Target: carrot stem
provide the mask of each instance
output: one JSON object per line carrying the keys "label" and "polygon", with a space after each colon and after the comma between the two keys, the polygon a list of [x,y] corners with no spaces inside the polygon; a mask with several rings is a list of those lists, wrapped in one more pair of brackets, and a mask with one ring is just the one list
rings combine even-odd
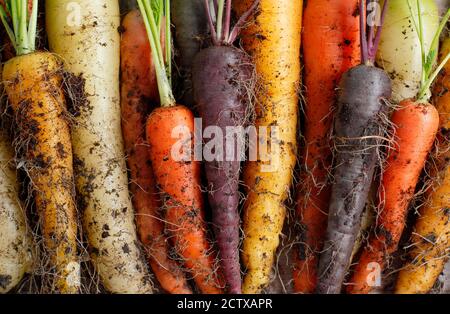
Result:
{"label": "carrot stem", "polygon": [[368,52],[370,53],[370,57],[374,64],[376,56],[376,55],[379,45],[381,37],[381,33],[384,23],[385,18],[387,11],[388,4],[389,0],[385,0],[382,11],[381,15],[380,24],[377,30],[377,31],[372,47],[372,51]]}
{"label": "carrot stem", "polygon": [[170,0],[165,0],[165,17],[166,15],[165,23],[166,21],[165,28],[165,60],[167,64],[167,69],[166,71],[170,85],[172,84],[172,54],[171,47],[172,41],[171,26],[171,22],[170,18],[166,18],[171,16],[170,5]]}
{"label": "carrot stem", "polygon": [[226,14],[225,18],[224,35],[223,37],[225,41],[226,40],[229,38],[230,28],[231,18],[231,14],[232,0],[227,0],[226,5]]}
{"label": "carrot stem", "polygon": [[[0,18],[16,51],[16,56],[24,55],[35,51],[36,32],[37,24],[38,0],[33,0],[33,6],[31,16],[28,16],[28,0],[12,0],[8,1],[5,1],[5,9],[0,5]],[[7,11],[9,11],[9,16],[7,12]]]}
{"label": "carrot stem", "polygon": [[364,12],[365,12],[365,8],[366,2],[365,0],[361,0],[360,5],[360,20],[361,40],[361,58],[362,64],[366,64],[368,61],[368,54],[366,32],[366,26],[365,22],[366,20]]}
{"label": "carrot stem", "polygon": [[222,35],[223,18],[224,4],[224,0],[219,0],[218,5],[218,9],[216,26],[217,28],[216,33],[218,37],[218,41],[220,42],[221,41],[223,36]]}
{"label": "carrot stem", "polygon": [[[176,105],[175,99],[173,95],[172,88],[170,81],[170,75],[168,72],[170,68],[171,52],[170,43],[166,48],[169,52],[165,54],[170,57],[165,61],[161,46],[160,37],[161,21],[160,17],[157,25],[155,19],[160,16],[161,12],[154,11],[151,5],[151,0],[137,0],[144,22],[147,32],[152,52],[153,60],[154,63],[160,97],[161,105],[163,107],[170,107]],[[170,9],[166,8],[158,8],[164,12],[167,25],[170,25],[170,15],[165,15],[168,11],[170,14]],[[170,0],[165,0],[164,5],[170,7]],[[166,37],[170,37],[170,28],[166,30]],[[170,65],[166,67],[166,61]]]}
{"label": "carrot stem", "polygon": [[209,0],[204,0],[205,6],[206,14],[208,18],[208,22],[211,32],[211,39],[214,45],[218,45],[218,43],[216,31],[215,29],[211,11]]}
{"label": "carrot stem", "polygon": [[422,69],[421,86],[417,98],[418,102],[428,102],[431,95],[430,88],[439,73],[443,68],[450,57],[449,55],[446,56],[441,64],[433,71],[434,64],[436,63],[439,38],[443,31],[447,22],[450,17],[450,8],[447,12],[440,24],[431,44],[429,51],[427,51],[425,45],[423,37],[424,30],[423,29],[423,24],[421,14],[421,8],[420,1],[417,0],[417,8],[418,20],[417,22],[410,1],[411,0],[407,0],[407,2],[414,25],[419,38],[422,58]]}
{"label": "carrot stem", "polygon": [[420,90],[417,98],[419,103],[422,102],[427,102],[429,97],[427,93],[430,89],[432,84],[436,78],[437,76],[444,67],[446,64],[450,59],[450,54],[449,52],[444,59],[425,83]]}
{"label": "carrot stem", "polygon": [[31,50],[34,51],[36,47],[35,46],[35,42],[37,26],[38,5],[38,0],[33,0],[31,16],[30,17],[28,29],[28,40],[30,47]]}

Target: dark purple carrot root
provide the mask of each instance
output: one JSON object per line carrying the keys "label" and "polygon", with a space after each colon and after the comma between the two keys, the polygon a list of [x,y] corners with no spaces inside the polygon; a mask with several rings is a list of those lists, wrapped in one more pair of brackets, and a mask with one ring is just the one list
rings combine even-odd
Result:
{"label": "dark purple carrot root", "polygon": [[180,56],[177,59],[181,78],[180,95],[183,104],[190,106],[194,106],[192,87],[191,69],[193,60],[195,56],[201,49],[203,40],[207,37],[207,19],[203,9],[203,0],[173,0],[171,3],[172,19],[175,26],[175,43]]}
{"label": "dark purple carrot root", "polygon": [[361,222],[361,216],[366,203],[377,160],[379,145],[387,126],[382,116],[388,113],[386,101],[391,95],[391,83],[387,74],[380,69],[371,66],[359,65],[346,72],[341,79],[339,99],[335,121],[335,161],[334,180],[329,210],[328,225],[324,250],[321,255],[319,265],[319,279],[317,293],[339,294],[350,263],[351,255]]}
{"label": "dark purple carrot root", "polygon": [[241,160],[238,151],[245,152],[245,142],[239,142],[234,138],[227,136],[227,127],[245,127],[247,123],[248,108],[246,84],[251,83],[253,70],[249,57],[239,49],[228,46],[213,46],[202,51],[196,56],[193,66],[193,76],[194,98],[202,118],[203,128],[216,125],[223,133],[223,153],[230,152],[233,148],[235,153],[231,160],[224,155],[213,161],[205,160],[205,167],[208,184],[208,196],[212,211],[213,228],[220,253],[221,264],[230,293],[241,293],[241,277],[239,259],[239,225],[240,219],[238,210],[239,202],[239,183]]}

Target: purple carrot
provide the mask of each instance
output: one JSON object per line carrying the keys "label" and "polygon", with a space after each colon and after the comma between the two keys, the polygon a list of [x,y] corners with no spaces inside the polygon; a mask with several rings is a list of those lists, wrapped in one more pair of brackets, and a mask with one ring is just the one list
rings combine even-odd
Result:
{"label": "purple carrot", "polygon": [[[335,157],[334,181],[332,188],[325,245],[319,260],[319,276],[317,292],[322,293],[336,294],[340,292],[351,261],[351,255],[360,226],[363,210],[366,204],[376,165],[381,139],[384,135],[387,128],[386,119],[382,116],[388,113],[386,102],[391,96],[391,82],[389,76],[382,70],[373,66],[380,35],[381,27],[377,28],[377,33],[374,37],[374,30],[370,30],[369,37],[370,43],[367,43],[365,19],[361,13],[361,43],[362,64],[352,68],[343,75],[340,82],[336,116],[334,125]],[[361,12],[365,12],[365,1],[361,0]],[[384,11],[388,1],[386,0]]]}
{"label": "purple carrot", "polygon": [[[247,116],[249,107],[249,84],[252,80],[253,66],[247,54],[232,45],[235,35],[230,33],[230,16],[231,0],[227,0],[224,21],[217,21],[217,23],[224,23],[224,31],[215,31],[215,26],[210,15],[211,38],[212,46],[199,52],[194,60],[192,73],[193,79],[194,100],[201,115],[204,128],[215,126],[223,132],[223,155],[215,160],[211,161],[205,161],[205,167],[208,184],[208,197],[212,210],[213,227],[220,254],[221,263],[229,293],[241,294],[241,274],[239,260],[239,244],[240,240],[239,229],[240,218],[238,210],[239,202],[239,182],[241,163],[237,151],[245,152],[245,143],[227,136],[227,128],[232,127],[245,127],[247,123]],[[233,158],[226,158],[226,153],[231,151],[235,152]],[[205,0],[205,6],[209,15],[212,8],[207,5],[209,1]]]}

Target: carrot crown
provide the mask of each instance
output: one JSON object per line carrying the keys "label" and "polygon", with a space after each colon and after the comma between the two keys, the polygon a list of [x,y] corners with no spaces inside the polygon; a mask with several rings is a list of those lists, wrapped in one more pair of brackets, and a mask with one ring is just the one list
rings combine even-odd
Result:
{"label": "carrot crown", "polygon": [[235,25],[231,31],[231,12],[232,0],[217,0],[219,1],[204,0],[204,5],[211,32],[211,38],[214,45],[230,45],[234,42],[238,35],[240,30],[243,26],[249,17],[259,4],[260,0],[255,0],[249,10],[243,14]]}
{"label": "carrot crown", "polygon": [[450,58],[450,53],[446,55],[442,62],[435,68],[436,61],[438,56],[439,42],[440,35],[441,35],[450,16],[450,8],[446,13],[441,22],[431,44],[429,51],[426,51],[424,40],[424,31],[422,19],[422,12],[420,0],[416,0],[417,12],[417,18],[411,4],[411,0],[407,0],[408,5],[415,29],[418,35],[420,43],[422,59],[422,68],[421,87],[417,97],[417,101],[422,102],[428,102],[431,95],[430,88],[439,73]]}
{"label": "carrot crown", "polygon": [[366,18],[364,12],[367,12],[366,8],[367,4],[365,0],[360,0],[360,19],[361,51],[361,59],[363,64],[367,64],[372,65],[375,63],[375,59],[379,44],[381,36],[382,26],[384,22],[385,17],[389,0],[385,0],[384,3],[381,15],[379,26],[371,25],[369,27],[369,35],[367,38],[366,22]]}
{"label": "carrot crown", "polygon": [[6,0],[3,5],[0,5],[0,17],[7,33],[15,49],[18,56],[34,52],[35,50],[38,8],[38,0],[33,0],[31,13],[29,13],[28,0]]}
{"label": "carrot crown", "polygon": [[[161,106],[166,107],[174,106],[176,104],[171,85],[171,67],[172,53],[171,49],[170,12],[170,0],[137,0],[142,15],[147,32],[152,52],[153,61],[155,68],[159,93],[160,94]],[[160,38],[163,24],[165,22],[165,54],[163,51]]]}

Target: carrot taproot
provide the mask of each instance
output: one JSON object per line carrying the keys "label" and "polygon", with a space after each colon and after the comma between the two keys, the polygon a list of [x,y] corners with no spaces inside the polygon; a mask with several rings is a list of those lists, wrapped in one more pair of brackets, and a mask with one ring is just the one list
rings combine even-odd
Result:
{"label": "carrot taproot", "polygon": [[[214,141],[221,141],[214,149],[215,154],[206,158],[205,167],[208,184],[208,197],[212,212],[212,220],[215,237],[219,251],[219,255],[228,292],[234,294],[240,294],[242,284],[239,260],[240,225],[239,204],[239,184],[242,155],[245,150],[245,140],[237,140],[230,130],[238,130],[235,135],[239,137],[239,130],[243,130],[248,124],[253,85],[253,67],[250,59],[246,53],[232,45],[238,34],[238,30],[244,23],[250,13],[246,12],[232,30],[230,23],[232,0],[218,2],[217,12],[218,20],[214,26],[211,11],[217,11],[205,1],[205,7],[210,23],[212,46],[201,50],[195,57],[192,68],[192,78],[194,99],[202,119],[203,130],[214,127],[217,132],[214,137]],[[254,2],[251,11],[258,5],[259,0]],[[211,145],[210,141],[205,147]]]}
{"label": "carrot taproot", "polygon": [[[381,27],[386,11],[386,2],[381,13],[380,26],[375,29],[375,25],[369,25],[369,36],[366,35],[366,24],[368,20],[365,13],[360,14],[361,54],[361,64],[345,72],[340,81],[338,102],[334,125],[334,153],[335,163],[326,234],[323,251],[320,256],[319,265],[319,277],[316,291],[319,293],[336,294],[341,292],[342,286],[349,267],[353,250],[361,225],[363,211],[366,205],[384,133],[387,127],[386,118],[388,107],[386,102],[391,96],[391,81],[387,74],[382,70],[373,66],[381,32]],[[367,12],[367,1],[360,1],[360,12]]]}
{"label": "carrot taproot", "polygon": [[[396,293],[427,293],[433,286],[444,268],[445,263],[448,258],[448,250],[450,246],[450,226],[449,222],[450,208],[450,148],[449,144],[450,116],[450,62],[447,62],[435,86],[433,95],[435,96],[434,102],[439,113],[440,119],[437,149],[437,155],[435,161],[436,169],[430,171],[432,175],[432,186],[424,206],[419,209],[419,216],[414,228],[411,240],[412,247],[408,253],[409,261],[399,273],[396,286]],[[440,52],[440,60],[444,60],[450,52],[450,38],[446,37]]]}
{"label": "carrot taproot", "polygon": [[69,124],[64,94],[62,90],[61,62],[57,57],[47,52],[35,52],[36,28],[38,1],[34,0],[31,16],[27,10],[28,0],[7,2],[7,7],[10,11],[10,19],[1,5],[0,8],[1,19],[16,50],[17,56],[6,63],[3,69],[3,79],[9,102],[14,112],[15,122],[19,130],[15,142],[21,158],[25,161],[23,165],[32,182],[36,204],[40,217],[40,224],[44,241],[45,255],[49,257],[51,267],[47,290],[63,293],[78,293],[80,286],[80,266],[77,243],[77,222],[74,198],[74,184],[72,150]]}
{"label": "carrot taproot", "polygon": [[330,189],[328,177],[331,170],[331,154],[330,139],[333,117],[332,113],[336,98],[336,88],[343,73],[360,62],[359,11],[358,0],[346,1],[334,1],[320,0],[307,2],[305,6],[303,25],[303,59],[305,70],[305,130],[304,134],[305,148],[302,159],[302,173],[297,188],[299,192],[297,196],[297,211],[301,228],[301,244],[297,246],[294,276],[295,292],[300,293],[313,293],[316,287],[317,277],[318,255],[322,248],[327,219],[327,214],[330,195]]}
{"label": "carrot taproot", "polygon": [[[215,268],[215,255],[207,238],[206,224],[204,218],[203,197],[201,191],[200,163],[194,159],[194,155],[192,139],[194,135],[194,115],[186,106],[176,105],[169,78],[171,53],[170,45],[166,45],[166,52],[164,56],[159,38],[162,20],[165,19],[166,25],[170,25],[170,0],[159,1],[160,6],[153,6],[149,0],[138,0],[138,4],[143,17],[150,43],[159,91],[161,107],[154,110],[147,119],[146,128],[146,134],[153,171],[164,198],[163,208],[165,211],[166,229],[172,236],[176,252],[181,256],[186,267],[190,271],[197,286],[202,293],[219,293],[223,291],[221,281],[218,272]],[[166,42],[171,42],[171,32],[166,31]]]}
{"label": "carrot taproot", "polygon": [[[421,15],[422,10],[420,1],[415,2],[414,8],[408,0],[408,5],[410,12],[410,17],[415,26],[421,40],[420,45],[422,53],[422,75],[419,92],[416,99],[406,99],[401,102],[398,109],[393,113],[391,120],[395,127],[393,140],[395,144],[388,150],[388,155],[378,194],[378,217],[375,232],[371,237],[367,245],[363,250],[347,289],[348,293],[370,293],[379,282],[373,282],[373,266],[376,265],[377,272],[381,272],[386,269],[388,258],[398,249],[399,243],[405,227],[409,204],[413,198],[418,181],[437,134],[439,123],[439,115],[436,108],[428,103],[430,93],[429,89],[443,64],[433,71],[437,55],[437,49],[440,31],[436,32],[428,50],[422,38],[425,25]],[[442,30],[450,14],[450,9],[448,14],[438,29]]]}
{"label": "carrot taproot", "polygon": [[96,0],[46,0],[46,27],[50,49],[62,57],[66,71],[70,73],[70,78],[74,119],[72,131],[76,177],[77,199],[92,262],[104,288],[113,293],[149,293],[153,291],[149,272],[143,256],[136,231],[134,210],[129,196],[128,181],[121,127],[120,104],[120,83],[119,79],[120,63],[120,14],[118,1]]}
{"label": "carrot taproot", "polygon": [[136,222],[139,235],[148,256],[150,265],[158,281],[163,289],[169,293],[184,294],[192,292],[183,273],[176,261],[170,259],[170,246],[164,233],[164,225],[159,213],[160,201],[156,188],[145,136],[145,124],[148,116],[152,109],[152,104],[158,103],[159,99],[155,71],[151,63],[151,53],[144,23],[139,10],[131,10],[124,18],[122,22],[121,53],[121,95],[122,129],[130,176],[130,191],[136,212]]}
{"label": "carrot taproot", "polygon": [[[255,125],[258,130],[258,137],[265,138],[265,143],[270,146],[270,152],[260,155],[258,160],[248,162],[244,170],[244,182],[248,192],[244,207],[244,219],[243,224],[244,234],[242,260],[247,272],[245,276],[242,291],[246,293],[258,293],[268,284],[276,250],[278,246],[286,211],[284,203],[288,197],[293,178],[293,171],[296,162],[297,142],[298,91],[300,82],[300,44],[303,1],[295,1],[283,0],[279,1],[261,0],[257,12],[242,33],[243,48],[253,57],[256,68],[256,73],[260,90],[256,92],[257,102],[255,106],[256,117]],[[245,0],[234,3],[238,13],[242,14],[252,6],[254,0]]]}

